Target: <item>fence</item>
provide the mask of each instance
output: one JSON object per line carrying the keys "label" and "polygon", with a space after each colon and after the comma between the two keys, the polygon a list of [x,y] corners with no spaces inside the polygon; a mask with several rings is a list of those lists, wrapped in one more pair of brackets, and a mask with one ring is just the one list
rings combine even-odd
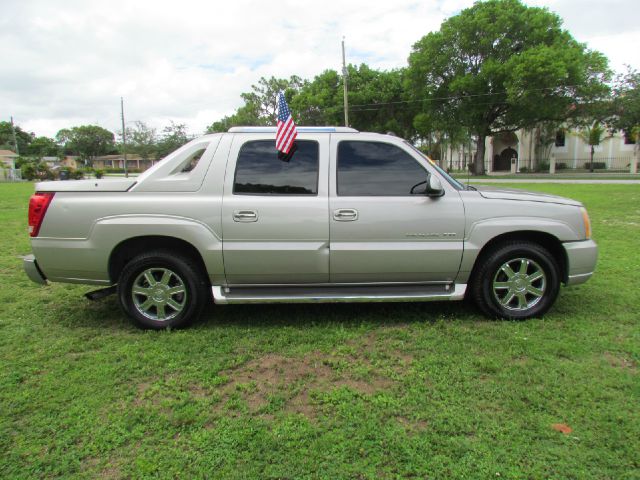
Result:
{"label": "fence", "polygon": [[0,181],[18,181],[22,180],[21,171],[20,169],[14,169],[4,168],[0,170]]}
{"label": "fence", "polygon": [[594,158],[592,166],[590,157],[571,159],[567,160],[563,159],[555,159],[555,173],[589,172],[593,170],[595,172],[628,173],[630,172],[635,158],[630,154],[629,156],[614,157],[598,158]]}

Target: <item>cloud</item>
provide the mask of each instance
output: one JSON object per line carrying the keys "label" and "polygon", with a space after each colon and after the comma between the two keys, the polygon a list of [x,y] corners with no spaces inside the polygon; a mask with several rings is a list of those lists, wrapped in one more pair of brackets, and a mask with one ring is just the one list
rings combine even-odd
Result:
{"label": "cloud", "polygon": [[[232,112],[241,104],[240,93],[247,90],[262,76],[288,77],[293,73],[308,79],[328,68],[339,70],[341,61],[340,41],[345,34],[348,61],[356,64],[365,62],[376,68],[395,68],[404,66],[413,44],[429,31],[437,30],[444,19],[471,5],[472,0],[453,0],[433,2],[398,0],[392,3],[376,0],[326,1],[321,4],[288,0],[273,2],[240,1],[230,2],[210,2],[187,0],[177,3],[142,0],[134,2],[122,0],[88,2],[77,0],[54,2],[43,0],[23,0],[19,2],[5,2],[0,20],[0,40],[3,46],[0,81],[0,102],[3,120],[12,114],[20,125],[39,134],[54,135],[60,128],[87,123],[95,123],[115,131],[119,130],[120,96],[124,96],[127,120],[142,120],[159,129],[171,120],[186,123],[193,133],[200,133],[213,121]],[[550,0],[547,4],[565,19],[565,24],[577,38],[609,55],[617,69],[624,63],[638,63],[634,48],[640,39],[632,20],[632,0],[603,4],[565,0]]]}

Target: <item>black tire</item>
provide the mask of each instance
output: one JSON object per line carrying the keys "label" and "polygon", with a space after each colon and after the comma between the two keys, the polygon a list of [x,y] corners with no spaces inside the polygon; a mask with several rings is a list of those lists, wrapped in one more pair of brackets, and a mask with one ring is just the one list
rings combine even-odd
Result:
{"label": "black tire", "polygon": [[[166,250],[154,250],[135,257],[126,264],[120,275],[118,283],[118,298],[123,311],[141,328],[159,330],[169,328],[182,328],[199,317],[211,297],[208,278],[199,263],[189,257]],[[134,295],[134,286],[137,292],[143,292]]]}
{"label": "black tire", "polygon": [[[479,309],[490,318],[523,319],[542,316],[550,309],[558,296],[560,284],[560,270],[554,257],[548,250],[536,243],[523,241],[513,241],[500,244],[479,258],[471,280],[471,297]],[[538,277],[541,271],[543,276]]]}

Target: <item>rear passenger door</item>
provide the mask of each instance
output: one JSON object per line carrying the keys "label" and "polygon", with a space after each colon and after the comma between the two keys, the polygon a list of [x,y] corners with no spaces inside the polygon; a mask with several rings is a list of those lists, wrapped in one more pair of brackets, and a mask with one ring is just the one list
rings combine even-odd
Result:
{"label": "rear passenger door", "polygon": [[297,150],[287,162],[279,160],[275,146],[275,134],[235,133],[232,143],[225,176],[223,200],[223,255],[226,280],[229,285],[249,285],[327,283],[329,279],[328,171],[329,135],[312,136],[300,133],[296,142]]}
{"label": "rear passenger door", "polygon": [[426,196],[424,182],[431,167],[425,159],[412,152],[409,146],[399,145],[381,136],[380,141],[366,140],[351,134],[334,134],[331,141],[330,204],[331,246],[330,275],[332,283],[389,283],[393,282],[426,283],[452,283],[459,269],[462,254],[465,222],[463,204],[457,190],[443,179],[444,196],[435,198]]}

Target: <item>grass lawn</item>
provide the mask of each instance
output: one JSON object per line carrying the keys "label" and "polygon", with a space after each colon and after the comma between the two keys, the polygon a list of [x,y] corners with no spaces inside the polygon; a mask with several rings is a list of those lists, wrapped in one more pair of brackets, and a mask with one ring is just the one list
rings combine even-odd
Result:
{"label": "grass lawn", "polygon": [[[589,209],[601,254],[596,275],[585,285],[564,289],[547,317],[523,322],[488,321],[464,303],[246,306],[211,306],[203,320],[186,331],[146,332],[134,329],[122,315],[113,296],[93,304],[81,297],[90,287],[62,285],[39,287],[25,278],[18,255],[30,252],[26,229],[27,203],[32,184],[0,184],[0,479],[61,478],[379,478],[640,479],[640,188],[636,185],[530,185],[530,189],[565,195],[583,201]],[[553,429],[554,423],[571,427],[568,434]]]}

